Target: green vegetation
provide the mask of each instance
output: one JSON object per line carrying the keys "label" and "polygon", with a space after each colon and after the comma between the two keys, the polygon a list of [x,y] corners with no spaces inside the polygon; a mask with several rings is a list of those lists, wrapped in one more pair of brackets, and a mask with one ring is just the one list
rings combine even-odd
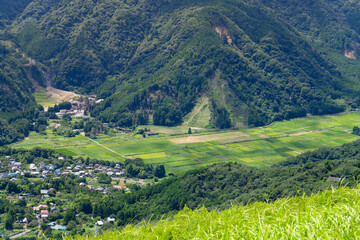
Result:
{"label": "green vegetation", "polygon": [[[134,1],[111,0],[106,3],[74,0],[55,3],[35,0],[12,24],[11,29],[24,51],[37,60],[49,66],[56,75],[52,83],[59,88],[97,94],[106,100],[90,108],[91,115],[113,127],[128,127],[147,124],[174,126],[183,122],[187,125],[198,124],[226,128],[243,122],[248,125],[261,126],[280,120],[306,116],[306,114],[329,114],[359,107],[359,84],[350,73],[353,65],[347,62],[339,64],[331,54],[346,54],[350,51],[356,52],[359,22],[356,13],[360,11],[360,5],[343,0],[332,3],[295,1],[287,3],[278,0],[266,1],[239,1],[235,0],[221,1],[212,0],[192,1],[165,0],[157,1]],[[208,99],[208,104],[201,102]]]}
{"label": "green vegetation", "polygon": [[52,98],[50,94],[47,94],[45,89],[37,89],[35,93],[34,94],[35,99],[37,103],[45,108],[47,108],[55,105],[56,104],[56,100],[53,98]]}
{"label": "green vegetation", "polygon": [[[74,240],[91,239],[167,239],[171,238],[178,239],[229,239],[233,238],[256,239],[354,239],[360,234],[358,226],[360,223],[358,216],[360,213],[360,193],[358,188],[353,189],[347,188],[339,188],[335,190],[330,190],[320,193],[314,194],[309,197],[303,196],[284,198],[273,203],[258,202],[247,206],[233,206],[226,210],[222,211],[208,211],[204,208],[193,211],[186,207],[172,218],[162,220],[154,224],[150,222],[143,223],[135,226],[129,225],[121,230],[106,232],[96,238],[93,236],[76,236]],[[64,239],[73,239],[71,236]]]}
{"label": "green vegetation", "polygon": [[30,81],[27,77],[25,71],[17,60],[17,59],[13,57],[10,51],[0,42],[0,96],[1,94],[0,103],[0,113],[8,112],[7,113],[21,110],[24,111],[32,105],[36,102],[32,96],[34,89]]}
{"label": "green vegetation", "polygon": [[[175,127],[176,131],[172,128],[150,126],[152,131],[162,131],[162,136],[154,136],[140,140],[132,135],[120,132],[103,135],[98,135],[96,139],[92,140],[80,135],[70,138],[53,135],[49,131],[44,135],[31,132],[29,138],[12,146],[17,148],[21,147],[30,149],[36,146],[56,149],[57,151],[69,153],[73,156],[100,159],[116,162],[123,162],[125,156],[144,159],[145,164],[164,165],[168,172],[181,172],[220,162],[235,162],[258,167],[270,166],[285,160],[289,157],[298,155],[307,151],[328,146],[338,146],[355,140],[360,137],[350,134],[355,124],[360,122],[360,115],[356,112],[342,115],[330,116],[320,116],[295,119],[288,121],[278,122],[264,128],[255,128],[247,129],[243,127],[242,131],[207,132],[193,133],[188,137],[188,127]],[[170,135],[177,131],[183,132],[176,138]],[[192,144],[187,142],[191,138],[195,138]],[[117,153],[112,152],[109,148]],[[99,145],[94,142],[104,145]]]}
{"label": "green vegetation", "polygon": [[341,185],[352,187],[357,185],[357,179],[360,174],[360,140],[340,147],[330,148],[324,148],[298,156],[268,168],[256,168],[234,163],[217,164],[188,172],[164,180],[159,183],[125,195],[120,192],[107,196],[94,203],[93,208],[98,210],[93,213],[94,217],[99,216],[104,219],[111,215],[116,216],[117,227],[132,223],[137,223],[141,221],[155,220],[172,215],[187,206],[193,210],[203,206],[210,210],[227,208],[234,204],[245,205],[257,201],[271,201],[285,197],[312,193]]}

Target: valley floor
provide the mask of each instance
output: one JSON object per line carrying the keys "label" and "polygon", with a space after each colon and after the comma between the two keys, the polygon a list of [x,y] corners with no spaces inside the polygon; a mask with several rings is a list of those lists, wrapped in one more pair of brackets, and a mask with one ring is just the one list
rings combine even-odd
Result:
{"label": "valley floor", "polygon": [[[176,127],[176,131],[170,128],[153,126],[146,126],[158,132],[159,136],[151,136],[143,139],[139,136],[121,132],[105,135],[101,135],[93,141],[81,135],[71,138],[51,134],[51,127],[47,131],[47,135],[43,135],[32,132],[28,138],[14,145],[12,147],[29,149],[35,147],[53,148],[60,152],[76,157],[86,157],[117,162],[124,161],[124,157],[141,158],[148,164],[164,164],[168,172],[180,172],[215,163],[228,161],[241,163],[253,166],[264,167],[268,166],[304,152],[327,146],[337,146],[357,140],[359,136],[351,134],[352,128],[360,123],[360,114],[356,112],[346,114],[323,116],[317,116],[295,119],[289,121],[277,122],[269,126],[249,129],[244,127],[238,130],[218,131],[214,132],[208,129],[201,129],[189,136],[187,133],[188,127]],[[174,136],[175,131],[178,135]]]}

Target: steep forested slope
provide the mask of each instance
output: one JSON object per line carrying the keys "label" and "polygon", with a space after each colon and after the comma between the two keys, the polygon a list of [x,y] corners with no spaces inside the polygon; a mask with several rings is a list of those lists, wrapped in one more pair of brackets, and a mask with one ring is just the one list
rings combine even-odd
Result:
{"label": "steep forested slope", "polygon": [[0,29],[5,26],[6,23],[9,23],[9,21],[15,18],[18,14],[22,13],[27,6],[32,0],[15,0],[17,1],[9,0],[0,0]]}
{"label": "steep forested slope", "polygon": [[[147,123],[152,120],[155,124],[172,125],[180,123],[183,116],[190,111],[198,98],[205,95],[211,99],[212,118],[218,127],[229,127],[229,112],[233,121],[244,120],[247,124],[264,125],[273,121],[303,116],[307,113],[320,114],[343,111],[346,106],[358,107],[358,80],[353,80],[351,88],[341,74],[344,70],[336,67],[319,50],[319,46],[325,47],[327,51],[350,54],[357,45],[359,22],[355,14],[360,5],[346,1],[284,1],[278,0],[266,1],[214,0],[190,1],[168,0],[155,1],[151,0],[127,1],[120,0],[94,1],[34,0],[12,26],[14,31],[19,33],[19,43],[31,56],[51,66],[56,75],[54,83],[57,87],[95,93],[106,100],[92,109],[92,115],[112,124],[124,126]],[[340,14],[335,14],[340,8]]]}
{"label": "steep forested slope", "polygon": [[26,74],[23,68],[19,62],[14,58],[11,55],[1,43],[0,44],[0,104],[0,112],[11,112],[19,110],[25,110],[30,104],[34,102],[32,95],[33,87],[31,83],[27,78]]}

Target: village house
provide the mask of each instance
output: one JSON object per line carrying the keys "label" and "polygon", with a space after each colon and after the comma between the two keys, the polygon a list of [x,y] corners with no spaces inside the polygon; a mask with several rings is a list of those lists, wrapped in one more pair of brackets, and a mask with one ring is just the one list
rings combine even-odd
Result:
{"label": "village house", "polygon": [[126,187],[127,186],[121,185],[114,185],[112,186],[116,189],[124,189],[125,191]]}
{"label": "village house", "polygon": [[33,211],[36,212],[38,212],[43,209],[47,209],[48,207],[48,205],[40,205],[36,207],[33,207]]}
{"label": "village house", "polygon": [[49,215],[49,211],[47,210],[41,210],[40,214],[41,220],[45,220],[48,219]]}
{"label": "village house", "polygon": [[40,194],[43,195],[47,195],[49,190],[40,190]]}

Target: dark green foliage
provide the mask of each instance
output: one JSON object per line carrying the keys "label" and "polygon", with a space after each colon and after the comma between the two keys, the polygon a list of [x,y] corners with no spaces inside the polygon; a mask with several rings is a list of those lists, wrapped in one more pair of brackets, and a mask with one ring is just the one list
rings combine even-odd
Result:
{"label": "dark green foliage", "polygon": [[6,144],[12,143],[18,139],[20,139],[20,134],[11,126],[4,120],[0,119],[0,146],[2,146]]}
{"label": "dark green foliage", "polygon": [[4,46],[0,43],[0,104],[0,112],[12,112],[20,110],[26,110],[29,106],[34,105],[35,100],[32,95],[34,89],[31,83],[27,78],[25,71],[22,67],[20,63],[8,52]]}
{"label": "dark green foliage", "polygon": [[12,230],[13,228],[13,220],[12,218],[8,213],[7,216],[5,220],[5,228],[8,230]]}
{"label": "dark green foliage", "polygon": [[160,165],[156,167],[155,170],[155,177],[162,178],[166,176],[165,169],[164,165]]}
{"label": "dark green foliage", "polygon": [[338,113],[343,111],[346,109],[342,106],[340,106],[334,103],[328,102],[319,102],[315,101],[310,104],[310,113],[314,115],[318,115],[329,114]]}
{"label": "dark green foliage", "polygon": [[111,177],[106,173],[98,173],[97,175],[98,181],[99,183],[110,184],[111,182]]}
{"label": "dark green foliage", "polygon": [[21,13],[32,0],[19,0],[15,1],[11,0],[0,0],[0,28],[4,27],[5,24],[9,22],[9,20],[10,20],[14,19],[17,15]]}
{"label": "dark green foliage", "polygon": [[[148,123],[151,118],[155,124],[170,126],[180,124],[183,116],[191,111],[197,99],[205,94],[219,106],[212,111],[213,125],[220,128],[228,128],[234,115],[244,117],[246,124],[257,126],[268,124],[273,121],[303,116],[307,113],[322,114],[344,111],[343,106],[335,105],[334,100],[342,98],[353,107],[357,107],[353,100],[358,94],[357,90],[349,87],[335,66],[326,59],[326,55],[318,52],[318,45],[339,53],[350,47],[356,50],[359,26],[357,14],[360,10],[359,3],[348,4],[345,0],[326,2],[297,1],[285,2],[280,0],[262,1],[238,1],[234,0],[224,1],[209,0],[195,1],[143,1],[130,1],[112,0],[105,3],[101,1],[74,1],[47,2],[35,0],[13,24],[13,28],[20,31],[18,37],[20,45],[33,57],[49,65],[56,74],[53,84],[61,88],[95,93],[106,100],[90,108],[91,115],[104,122],[125,127]],[[319,105],[310,104],[321,101]]]}
{"label": "dark green foliage", "polygon": [[49,107],[48,110],[48,112],[60,112],[60,110],[70,110],[72,107],[70,102],[65,101],[58,104],[55,104],[53,107]]}
{"label": "dark green foliage", "polygon": [[358,126],[354,126],[353,129],[352,134],[359,135],[360,135],[360,128]]}
{"label": "dark green foliage", "polygon": [[213,101],[212,103],[212,121],[214,125],[218,128],[222,129],[229,128],[231,125],[230,115],[226,108],[222,107],[218,107]]}
{"label": "dark green foliage", "polygon": [[79,203],[78,202],[78,207],[77,209],[82,212],[86,214],[91,214],[93,212],[92,205],[91,201],[88,199],[81,199]]}

